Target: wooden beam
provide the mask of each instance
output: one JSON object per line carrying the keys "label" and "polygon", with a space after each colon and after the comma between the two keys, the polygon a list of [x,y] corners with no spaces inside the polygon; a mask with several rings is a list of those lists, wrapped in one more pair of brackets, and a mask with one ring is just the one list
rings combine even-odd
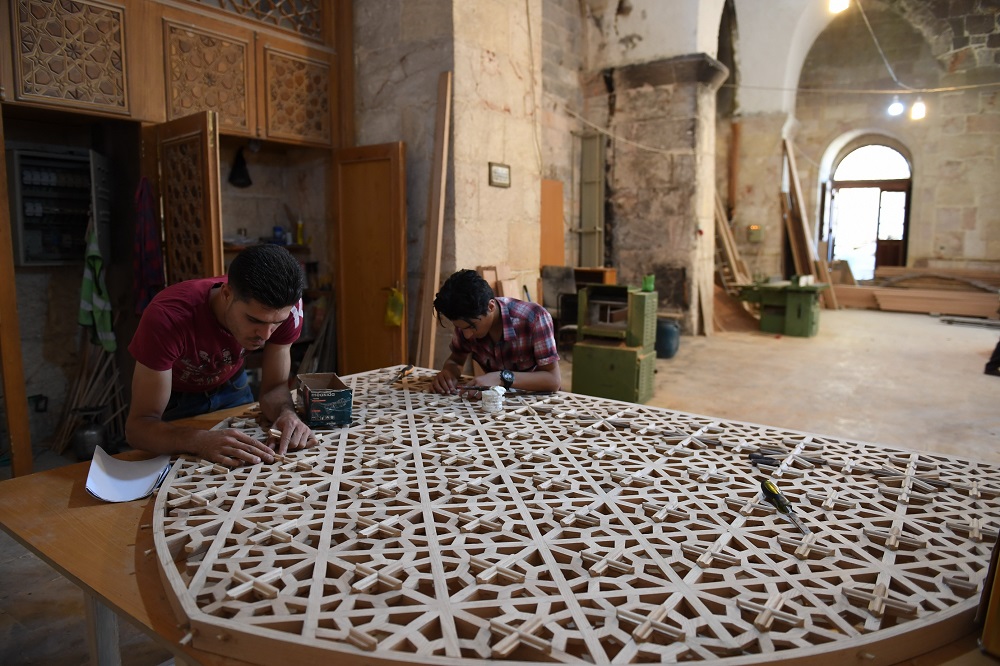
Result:
{"label": "wooden beam", "polygon": [[23,370],[22,356],[17,308],[9,200],[8,196],[3,124],[0,120],[0,286],[0,332],[0,375],[2,373],[8,432],[11,448],[12,473],[14,477],[30,474],[32,470],[32,453],[28,412]]}
{"label": "wooden beam", "polygon": [[[799,273],[813,275],[818,282],[831,284],[831,279],[825,259],[820,260],[813,238],[805,208],[805,202],[799,177],[792,143],[787,139],[783,139],[784,153],[789,173],[789,186],[791,197],[789,214],[786,219],[793,243],[793,255],[796,241],[799,245],[799,254],[796,258],[796,268]],[[824,292],[820,295],[821,302],[829,309],[838,309],[836,295],[832,289]]]}
{"label": "wooden beam", "polygon": [[414,364],[424,367],[435,367],[434,356],[437,330],[433,316],[433,299],[440,282],[442,233],[447,177],[447,157],[449,145],[450,129],[452,73],[448,71],[439,75],[434,157],[428,203],[424,252],[423,275],[417,314],[417,349]]}

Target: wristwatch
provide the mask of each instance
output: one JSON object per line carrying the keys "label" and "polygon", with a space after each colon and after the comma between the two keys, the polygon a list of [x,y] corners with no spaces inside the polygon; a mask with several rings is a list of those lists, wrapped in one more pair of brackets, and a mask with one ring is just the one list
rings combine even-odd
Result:
{"label": "wristwatch", "polygon": [[514,376],[513,372],[507,369],[500,370],[500,377],[501,383],[504,389],[510,389],[514,381]]}

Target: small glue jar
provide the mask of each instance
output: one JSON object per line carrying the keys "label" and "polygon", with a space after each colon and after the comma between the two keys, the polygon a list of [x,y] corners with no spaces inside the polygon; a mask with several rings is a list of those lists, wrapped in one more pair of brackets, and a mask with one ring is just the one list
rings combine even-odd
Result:
{"label": "small glue jar", "polygon": [[504,401],[504,394],[506,391],[502,386],[494,386],[481,392],[481,397],[484,409],[491,414],[502,410]]}

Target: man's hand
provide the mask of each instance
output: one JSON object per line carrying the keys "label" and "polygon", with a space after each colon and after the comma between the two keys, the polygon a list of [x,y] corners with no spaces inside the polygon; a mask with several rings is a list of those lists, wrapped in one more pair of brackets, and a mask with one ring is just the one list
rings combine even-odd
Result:
{"label": "man's hand", "polygon": [[274,461],[274,453],[266,444],[255,439],[238,429],[224,429],[198,432],[194,445],[198,456],[211,462],[221,464],[231,468],[262,463],[270,463]]}
{"label": "man's hand", "polygon": [[282,456],[289,450],[293,451],[303,449],[316,444],[317,441],[309,427],[300,420],[294,410],[284,409],[273,424],[273,428],[281,432],[277,442],[277,453]]}
{"label": "man's hand", "polygon": [[448,366],[437,374],[432,381],[431,388],[434,393],[443,394],[453,394],[457,392],[458,382],[459,376],[450,371]]}

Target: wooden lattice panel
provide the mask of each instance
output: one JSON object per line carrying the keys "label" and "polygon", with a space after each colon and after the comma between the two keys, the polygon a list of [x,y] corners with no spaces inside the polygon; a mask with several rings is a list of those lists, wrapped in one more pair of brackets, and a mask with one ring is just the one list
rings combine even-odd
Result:
{"label": "wooden lattice panel", "polygon": [[190,279],[208,277],[216,275],[210,254],[212,231],[205,227],[213,221],[205,219],[206,197],[210,196],[204,189],[204,173],[207,168],[204,162],[202,146],[205,139],[200,134],[190,134],[162,144],[162,171],[161,186],[164,192],[164,197],[170,204],[164,218],[164,228],[168,283],[172,284]]}
{"label": "wooden lattice panel", "polygon": [[17,46],[14,50],[18,99],[114,113],[127,113],[129,108],[126,84],[123,25],[125,13],[121,7],[94,1],[80,0],[69,2],[62,0],[17,0],[14,15],[14,29]]}
{"label": "wooden lattice panel", "polygon": [[217,111],[221,128],[247,133],[251,131],[248,114],[250,57],[252,52],[249,44],[245,41],[192,28],[164,22],[164,40],[167,47],[166,68],[168,119],[181,118],[194,112],[209,109]]}
{"label": "wooden lattice panel", "polygon": [[266,25],[282,28],[313,39],[320,39],[322,35],[322,27],[324,20],[324,7],[327,3],[317,0],[274,0],[265,3],[258,0],[187,0],[190,2],[217,7],[229,13]]}
{"label": "wooden lattice panel", "polygon": [[[458,664],[483,660],[612,664],[719,660],[723,663],[834,663],[861,657],[873,664],[890,662],[967,632],[1000,522],[1000,468],[994,465],[564,393],[508,399],[504,411],[488,415],[477,402],[429,393],[429,370],[390,385],[395,368],[345,378],[354,391],[352,426],[321,434],[321,444],[275,463],[234,470],[192,459],[178,460],[156,499],[154,531],[161,570],[178,613],[191,629],[194,646],[260,663]],[[747,457],[762,450],[780,450],[778,467],[761,467],[793,503],[811,534],[803,535],[760,497],[759,473]]]}
{"label": "wooden lattice panel", "polygon": [[267,127],[268,136],[275,138],[299,139],[327,144],[331,141],[331,69],[328,63],[279,51],[271,48],[264,48]]}

